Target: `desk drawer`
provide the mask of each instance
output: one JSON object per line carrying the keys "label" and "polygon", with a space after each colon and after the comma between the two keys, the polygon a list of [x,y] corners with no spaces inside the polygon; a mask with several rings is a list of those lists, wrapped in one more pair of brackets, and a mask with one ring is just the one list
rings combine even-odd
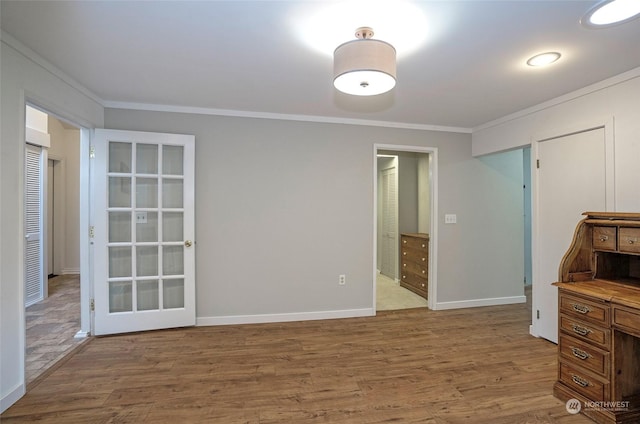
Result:
{"label": "desk drawer", "polygon": [[575,364],[594,372],[606,378],[609,378],[610,362],[610,356],[609,352],[596,348],[590,344],[568,336],[561,333],[559,343],[559,353],[565,362]]}
{"label": "desk drawer", "polygon": [[561,315],[560,318],[560,328],[569,335],[584,341],[594,342],[605,350],[610,350],[610,343],[611,331],[608,329],[603,329],[583,321],[577,320],[572,317]]}
{"label": "desk drawer", "polygon": [[640,254],[640,228],[631,228],[621,227],[619,230],[619,235],[618,246],[620,252],[636,253]]}
{"label": "desk drawer", "polygon": [[593,234],[592,241],[594,250],[600,250],[615,251],[617,246],[617,228],[613,227],[593,226]]}
{"label": "desk drawer", "polygon": [[610,325],[610,320],[609,315],[610,309],[607,304],[592,301],[578,297],[561,293],[559,309],[561,313],[578,317],[585,320],[590,321],[602,326],[607,327]]}
{"label": "desk drawer", "polygon": [[589,399],[597,401],[609,401],[609,383],[601,381],[586,373],[575,368],[568,364],[561,362],[560,365],[560,380],[567,386],[580,393]]}
{"label": "desk drawer", "polygon": [[640,337],[640,310],[617,305],[613,305],[613,325],[629,333],[636,335],[636,337]]}

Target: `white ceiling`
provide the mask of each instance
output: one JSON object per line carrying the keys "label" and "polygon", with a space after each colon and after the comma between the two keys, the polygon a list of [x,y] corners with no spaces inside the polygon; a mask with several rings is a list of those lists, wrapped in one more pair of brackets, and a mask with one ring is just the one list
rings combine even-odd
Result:
{"label": "white ceiling", "polygon": [[[605,29],[594,30],[581,27],[579,19],[597,0],[413,1],[423,14],[427,24],[410,30],[426,29],[426,39],[414,53],[404,55],[398,46],[398,84],[390,93],[371,97],[353,97],[337,92],[332,85],[332,52],[320,53],[305,43],[304,26],[335,2],[323,1],[19,1],[1,0],[1,29],[93,92],[108,105],[123,102],[182,106],[251,112],[369,120],[463,128],[472,128],[619,74],[640,67],[640,19]],[[561,61],[545,69],[534,69],[523,65],[532,54],[552,50],[563,53]],[[330,21],[324,31],[334,39],[352,40],[352,31],[338,34]],[[354,28],[372,25],[357,16],[347,16]]]}

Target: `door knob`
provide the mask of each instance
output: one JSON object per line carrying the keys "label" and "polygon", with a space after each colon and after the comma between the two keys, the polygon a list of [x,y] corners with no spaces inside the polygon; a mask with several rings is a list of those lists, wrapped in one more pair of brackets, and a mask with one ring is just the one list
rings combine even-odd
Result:
{"label": "door knob", "polygon": [[184,243],[185,246],[187,247],[191,247],[192,245],[192,241],[190,240],[186,240]]}

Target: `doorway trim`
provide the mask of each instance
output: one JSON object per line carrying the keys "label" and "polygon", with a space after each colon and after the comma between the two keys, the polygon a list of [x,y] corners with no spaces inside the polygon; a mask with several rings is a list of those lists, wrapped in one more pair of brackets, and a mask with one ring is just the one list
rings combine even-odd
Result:
{"label": "doorway trim", "polygon": [[544,337],[540,328],[537,316],[539,305],[544,304],[546,299],[542,298],[539,285],[545,283],[540,281],[539,272],[540,262],[539,243],[539,225],[541,213],[539,206],[539,174],[537,170],[537,161],[539,157],[540,144],[544,142],[552,142],[557,139],[602,128],[604,132],[605,155],[605,211],[616,211],[615,194],[615,145],[614,116],[605,116],[598,118],[580,121],[567,126],[563,126],[546,129],[533,133],[530,138],[531,152],[530,156],[531,162],[531,227],[532,237],[531,241],[532,263],[532,301],[531,324],[528,332],[535,337]]}
{"label": "doorway trim", "polygon": [[[42,111],[60,120],[68,123],[78,128],[80,132],[80,191],[79,195],[80,209],[79,213],[80,237],[79,243],[80,253],[80,328],[74,337],[80,339],[88,336],[92,333],[91,322],[90,300],[93,296],[90,278],[91,274],[91,254],[89,232],[90,212],[90,130],[91,126],[73,114],[59,112],[62,108],[43,99],[38,96],[24,92],[23,111],[27,105]],[[23,334],[23,349],[26,344],[26,322]],[[24,311],[21,318],[24,323],[25,317]],[[21,281],[22,290],[24,291],[24,281]],[[26,359],[26,354],[23,358],[23,364]]]}
{"label": "doorway trim", "polygon": [[430,147],[374,143],[373,148],[373,250],[372,282],[373,286],[372,311],[376,312],[376,294],[377,258],[377,242],[378,232],[377,225],[378,213],[377,209],[378,199],[378,174],[377,155],[380,150],[428,154],[429,158],[430,213],[430,227],[428,281],[428,309],[436,310],[437,300],[437,251],[438,229],[437,225],[438,184],[438,149],[435,147]]}

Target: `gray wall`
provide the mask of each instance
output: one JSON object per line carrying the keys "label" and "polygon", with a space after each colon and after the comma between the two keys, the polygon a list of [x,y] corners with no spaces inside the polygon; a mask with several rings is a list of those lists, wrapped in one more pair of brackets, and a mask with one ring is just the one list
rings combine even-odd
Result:
{"label": "gray wall", "polygon": [[80,196],[80,133],[78,129],[65,128],[61,122],[50,115],[49,120],[49,133],[51,137],[51,146],[48,150],[49,158],[59,161],[56,166],[60,169],[56,173],[54,192],[54,225],[53,232],[54,268],[48,273],[63,274],[78,274],[80,269],[80,228],[79,224]]}
{"label": "gray wall", "polygon": [[[440,224],[445,211],[457,212],[459,225],[453,226],[440,225],[440,259],[438,263],[439,303],[518,296],[523,295],[522,282],[522,223],[509,218],[522,215],[522,158],[511,155],[479,160],[471,157],[471,136],[464,134],[330,124],[111,109],[105,109],[105,124],[108,128],[194,134],[196,139],[197,314],[199,318],[304,312],[366,309],[372,307],[374,258],[373,253],[373,143],[438,147]],[[337,284],[338,274],[347,274],[347,285],[342,287]],[[495,209],[495,202],[511,207]],[[497,247],[495,254],[487,247]]]}
{"label": "gray wall", "polygon": [[1,98],[0,189],[0,394],[0,410],[4,410],[24,393],[24,342],[25,330],[23,292],[24,268],[24,230],[23,226],[24,178],[24,148],[25,102],[29,100],[87,127],[101,127],[103,122],[103,107],[85,94],[75,89],[61,78],[46,70],[5,43],[4,37],[1,43],[0,73],[2,94]]}

